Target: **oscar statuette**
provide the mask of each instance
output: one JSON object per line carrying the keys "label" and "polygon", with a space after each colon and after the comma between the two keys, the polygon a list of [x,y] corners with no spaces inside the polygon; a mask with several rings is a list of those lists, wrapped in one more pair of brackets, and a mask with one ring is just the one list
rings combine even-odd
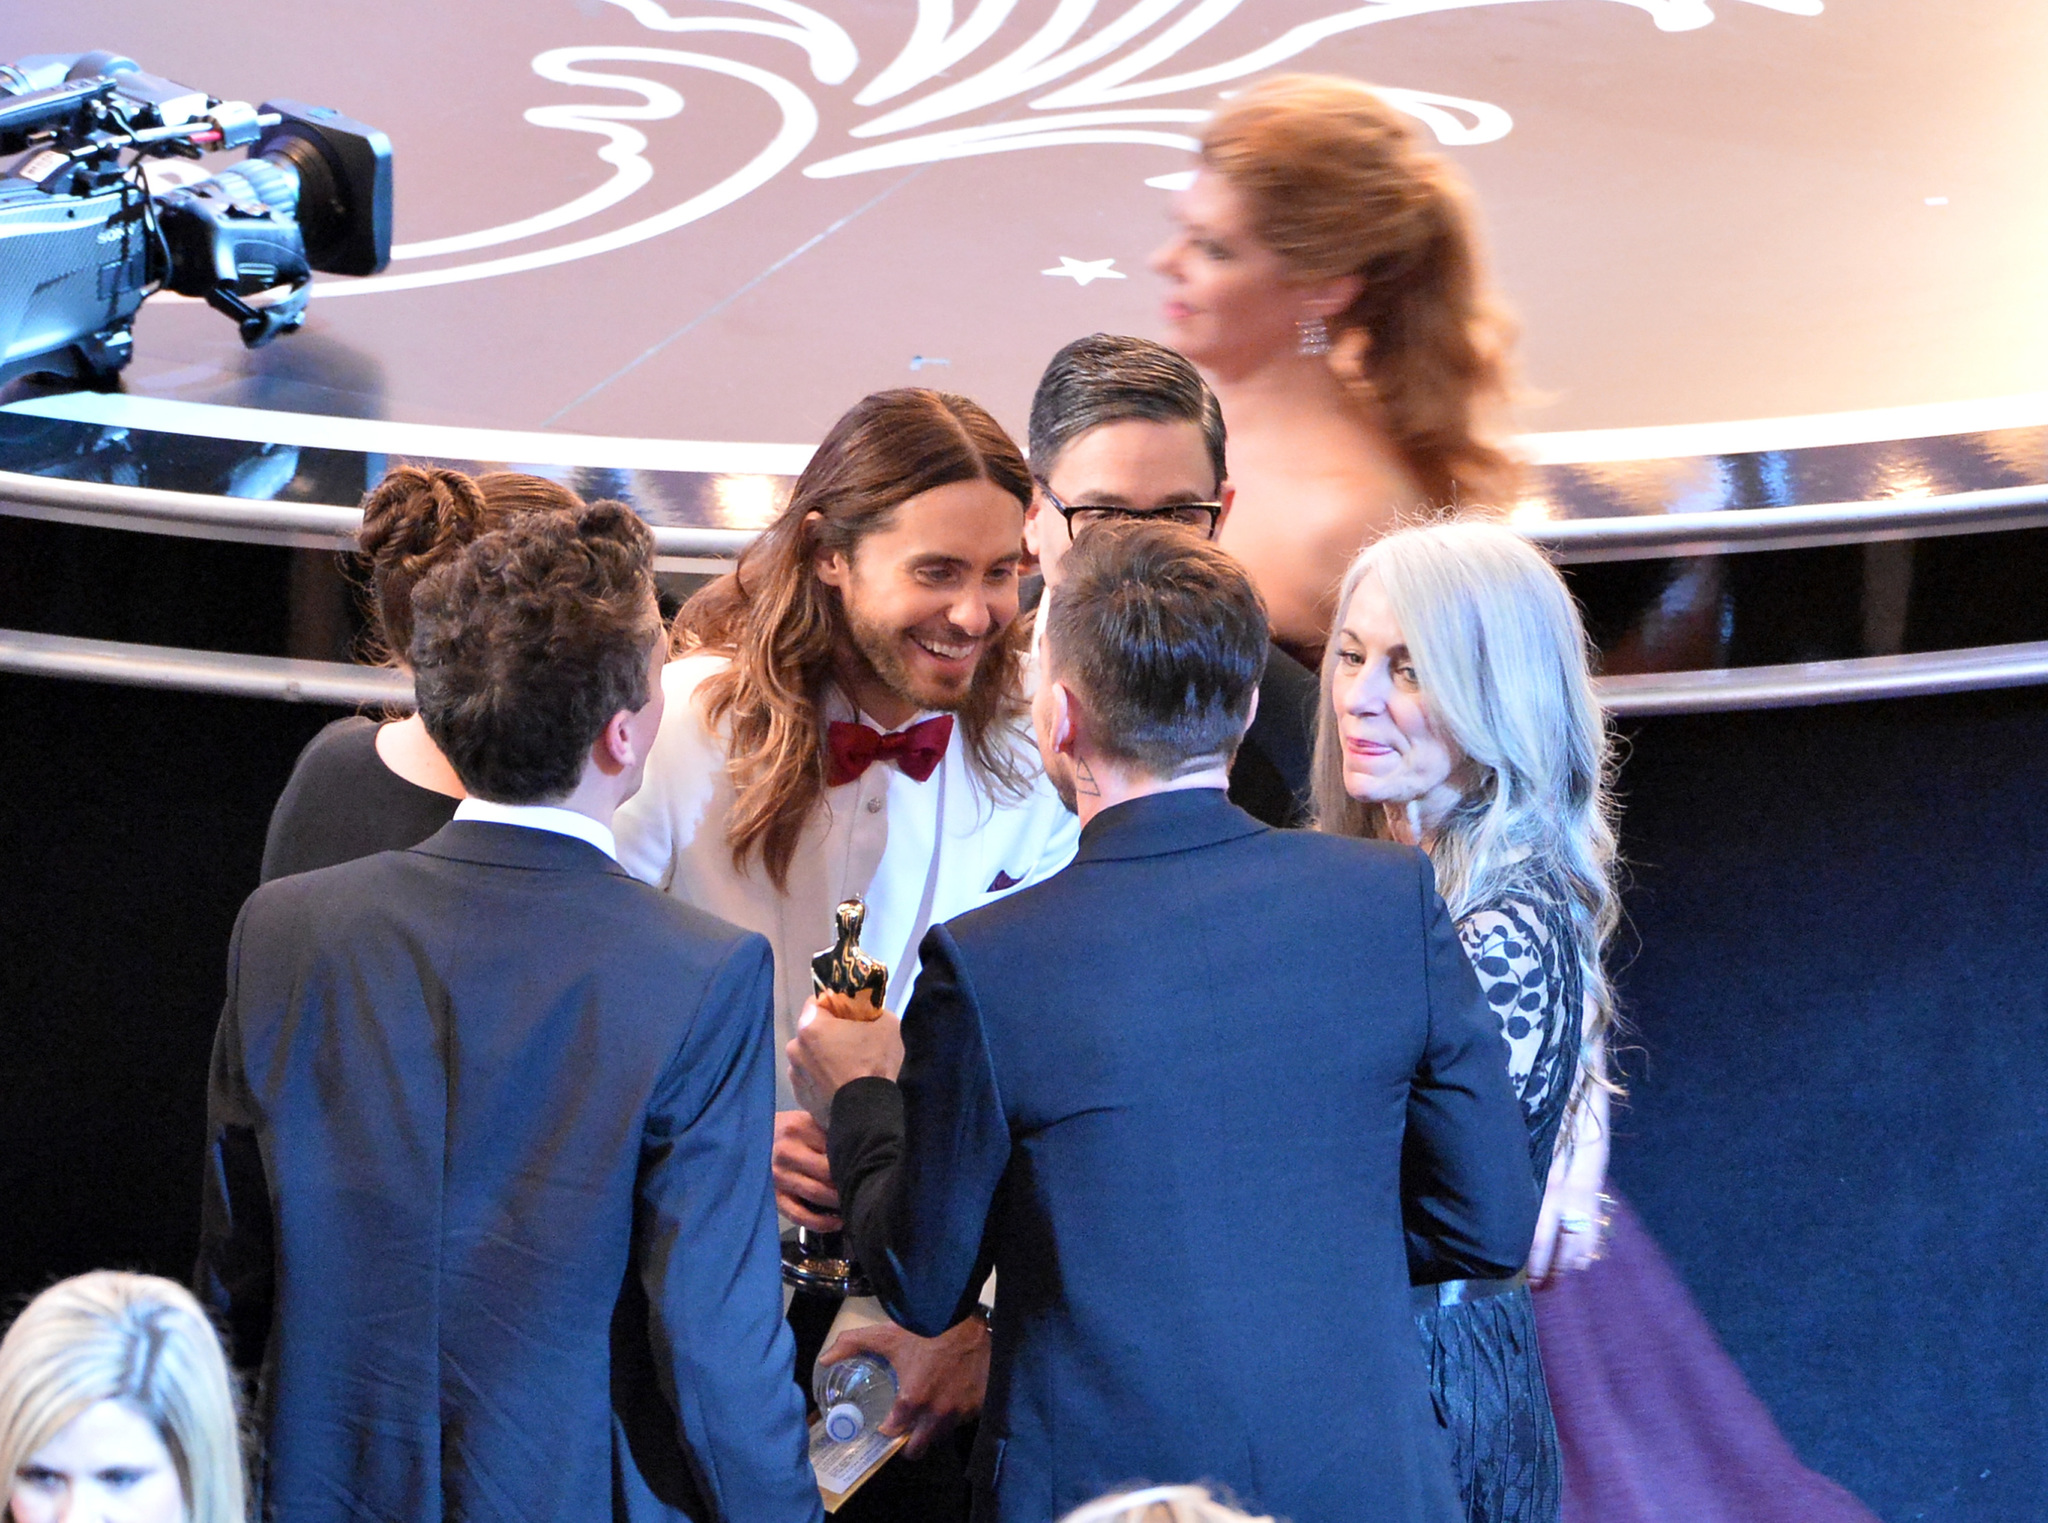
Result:
{"label": "oscar statuette", "polygon": [[[880,1017],[888,986],[889,968],[866,954],[859,941],[866,910],[863,900],[855,896],[837,907],[835,944],[812,957],[814,995],[821,1014],[834,1018],[870,1021]],[[793,1240],[783,1241],[783,1280],[797,1291],[849,1297],[870,1297],[873,1291],[856,1264],[848,1255],[842,1232],[818,1232],[798,1226]]]}

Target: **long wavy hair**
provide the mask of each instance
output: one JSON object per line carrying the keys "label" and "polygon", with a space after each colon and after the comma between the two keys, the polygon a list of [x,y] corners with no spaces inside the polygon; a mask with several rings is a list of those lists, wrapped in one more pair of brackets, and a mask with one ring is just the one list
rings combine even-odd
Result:
{"label": "long wavy hair", "polygon": [[189,1292],[173,1282],[140,1274],[98,1271],[61,1282],[38,1294],[0,1340],[0,1473],[10,1488],[20,1468],[86,1410],[107,1399],[127,1405],[152,1425],[171,1457],[182,1489],[188,1523],[245,1523],[247,1491],[234,1391],[215,1330]]}
{"label": "long wavy hair", "polygon": [[[1454,919],[1503,894],[1532,891],[1561,902],[1571,917],[1587,999],[1584,1051],[1604,1041],[1615,1028],[1615,1000],[1604,966],[1604,952],[1619,922],[1612,739],[1591,682],[1589,644],[1576,605],[1555,567],[1523,537],[1495,522],[1450,521],[1391,532],[1359,554],[1346,573],[1337,604],[1340,625],[1363,578],[1377,574],[1414,662],[1418,687],[1433,722],[1464,763],[1462,793],[1428,846],[1441,892]],[[1334,629],[1324,657],[1311,786],[1317,829],[1353,836],[1386,837],[1385,809],[1351,797],[1344,785],[1333,697],[1338,649]],[[1582,1063],[1572,1099],[1576,1107],[1591,1083],[1619,1094],[1614,1079]]]}
{"label": "long wavy hair", "polygon": [[[837,550],[851,560],[863,539],[888,527],[899,505],[927,491],[963,481],[987,481],[1028,506],[1033,486],[1021,451],[989,414],[966,397],[908,387],[869,395],[837,421],[802,472],[784,511],[743,553],[734,569],[697,592],[678,613],[673,632],[678,654],[701,649],[729,653],[731,661],[697,690],[707,724],[728,727],[728,756],[737,801],[727,823],[727,839],[737,871],[757,851],[775,887],[784,889],[801,833],[828,790],[822,707],[826,691],[843,672],[852,639],[839,592],[816,577],[816,560]],[[969,759],[997,798],[1019,798],[1029,783],[1004,734],[1025,712],[1021,683],[1022,622],[1016,620],[986,654],[957,715]]]}
{"label": "long wavy hair", "polygon": [[1352,305],[1332,320],[1333,362],[1347,381],[1373,400],[1393,442],[1433,504],[1511,502],[1519,469],[1481,431],[1508,402],[1511,324],[1487,286],[1468,193],[1450,165],[1421,146],[1408,120],[1361,83],[1333,76],[1291,75],[1266,80],[1227,101],[1208,124],[1202,140],[1202,162],[1245,199],[1256,236],[1303,281],[1358,275],[1364,286]]}

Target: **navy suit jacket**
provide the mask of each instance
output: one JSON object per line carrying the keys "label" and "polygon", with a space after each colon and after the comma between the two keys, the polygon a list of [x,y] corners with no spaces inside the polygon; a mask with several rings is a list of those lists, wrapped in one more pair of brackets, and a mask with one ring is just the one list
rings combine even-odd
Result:
{"label": "navy suit jacket", "polygon": [[768,944],[638,883],[587,842],[525,827],[456,820],[421,845],[267,883],[245,904],[236,929],[210,1084],[208,1166],[198,1287],[231,1336],[236,1364],[256,1377],[267,1512],[288,1523],[694,1519],[814,1520],[820,1513],[781,1304],[769,1161],[774,1093]]}
{"label": "navy suit jacket", "polygon": [[1494,1277],[1518,1270],[1532,1241],[1537,1202],[1500,1036],[1420,853],[1401,847],[1263,827],[1212,789],[1152,795],[1105,810],[1085,829],[1076,861],[1057,877],[932,930],[905,1023],[901,1084],[861,1079],[839,1091],[830,1120],[830,1157],[859,1255],[892,1313],[913,1330],[936,1334],[967,1310],[989,1262],[998,1270],[991,1379],[975,1455],[976,1519],[1040,1523],[1123,1483],[1213,1481],[1252,1509],[1303,1523],[1450,1523],[1461,1516],[1410,1307],[1402,1209],[1452,1272]]}

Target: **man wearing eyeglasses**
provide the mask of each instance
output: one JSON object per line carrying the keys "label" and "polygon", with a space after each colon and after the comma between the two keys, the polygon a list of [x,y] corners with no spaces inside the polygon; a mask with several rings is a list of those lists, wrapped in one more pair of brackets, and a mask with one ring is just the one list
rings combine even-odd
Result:
{"label": "man wearing eyeglasses", "polygon": [[[1043,584],[1024,593],[1027,608],[1060,580],[1060,563],[1076,537],[1095,523],[1132,519],[1171,522],[1212,541],[1229,511],[1233,490],[1227,480],[1224,422],[1215,396],[1190,362],[1166,346],[1129,336],[1095,334],[1068,344],[1050,362],[1033,397],[1028,448],[1037,490],[1025,521],[1025,545],[1037,561]],[[1304,824],[1318,690],[1317,676],[1274,645],[1260,683],[1258,709],[1230,771],[1230,799],[1265,823],[1281,827]]]}

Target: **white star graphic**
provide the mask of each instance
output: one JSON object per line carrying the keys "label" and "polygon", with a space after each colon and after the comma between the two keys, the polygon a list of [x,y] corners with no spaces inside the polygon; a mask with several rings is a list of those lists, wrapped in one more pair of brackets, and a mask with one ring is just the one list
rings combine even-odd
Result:
{"label": "white star graphic", "polygon": [[1125,279],[1127,275],[1111,268],[1115,262],[1114,258],[1086,261],[1062,255],[1060,259],[1060,267],[1042,270],[1041,275],[1072,278],[1078,285],[1084,287],[1096,279]]}

